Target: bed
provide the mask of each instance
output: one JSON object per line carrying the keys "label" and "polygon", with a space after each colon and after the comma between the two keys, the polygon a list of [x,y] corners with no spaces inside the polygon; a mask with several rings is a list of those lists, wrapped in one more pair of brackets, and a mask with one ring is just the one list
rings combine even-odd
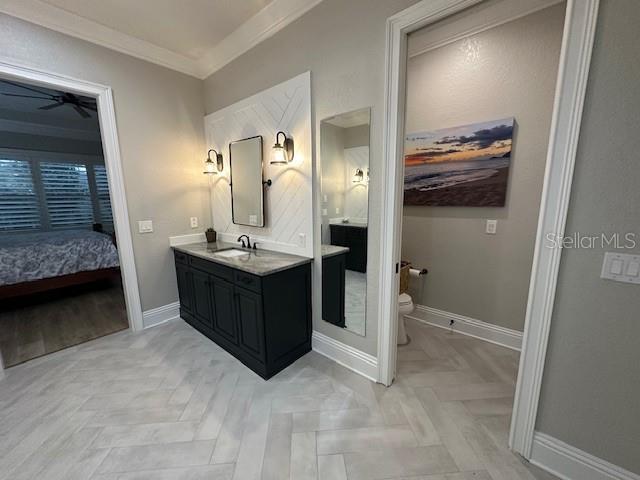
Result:
{"label": "bed", "polygon": [[87,283],[119,275],[119,264],[118,253],[112,236],[98,231],[76,230],[64,231],[5,235],[0,238],[0,300],[75,285]]}

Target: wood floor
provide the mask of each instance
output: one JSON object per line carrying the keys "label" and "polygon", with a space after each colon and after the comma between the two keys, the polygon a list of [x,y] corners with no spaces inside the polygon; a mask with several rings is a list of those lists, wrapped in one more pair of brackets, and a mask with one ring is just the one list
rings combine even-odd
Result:
{"label": "wood floor", "polygon": [[413,342],[399,351],[399,379],[390,389],[374,384],[312,351],[267,383],[180,320],[135,334],[125,331],[9,369],[0,384],[0,479],[187,480],[273,480],[278,479],[361,480],[390,479],[431,480],[528,480],[553,478],[524,464],[506,446],[517,359],[516,352],[409,321],[408,329]]}
{"label": "wood floor", "polygon": [[100,282],[61,289],[12,300],[5,300],[0,308],[0,351],[6,368],[38,357],[128,328],[128,323],[122,286],[120,280],[107,280]]}

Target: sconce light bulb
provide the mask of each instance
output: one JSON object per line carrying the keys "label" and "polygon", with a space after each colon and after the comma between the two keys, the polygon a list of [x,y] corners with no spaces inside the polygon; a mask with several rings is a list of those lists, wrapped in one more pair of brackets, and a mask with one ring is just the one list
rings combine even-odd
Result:
{"label": "sconce light bulb", "polygon": [[205,162],[204,167],[204,174],[212,175],[213,174],[217,174],[216,167],[214,163],[211,159],[207,159]]}
{"label": "sconce light bulb", "polygon": [[279,143],[273,146],[272,153],[272,157],[271,164],[284,164],[288,163],[286,157],[284,147]]}

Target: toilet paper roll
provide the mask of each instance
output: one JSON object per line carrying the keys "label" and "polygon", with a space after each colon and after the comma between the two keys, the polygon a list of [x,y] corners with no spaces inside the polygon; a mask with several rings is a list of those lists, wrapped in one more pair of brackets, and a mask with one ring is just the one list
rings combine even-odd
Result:
{"label": "toilet paper roll", "polygon": [[410,267],[409,274],[412,277],[418,278],[422,275],[422,271],[417,269],[411,268]]}

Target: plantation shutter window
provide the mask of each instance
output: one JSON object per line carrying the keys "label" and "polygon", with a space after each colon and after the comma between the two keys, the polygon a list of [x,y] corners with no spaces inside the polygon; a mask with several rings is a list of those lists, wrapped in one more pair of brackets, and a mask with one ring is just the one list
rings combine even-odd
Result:
{"label": "plantation shutter window", "polygon": [[106,168],[104,165],[96,165],[94,168],[94,173],[97,191],[99,209],[101,222],[105,224],[113,224],[113,217],[110,199]]}
{"label": "plantation shutter window", "polygon": [[40,170],[45,196],[50,228],[57,229],[90,227],[94,221],[93,216],[92,202],[88,179],[86,166],[81,164],[67,163],[40,162]]}
{"label": "plantation shutter window", "polygon": [[34,185],[30,162],[26,160],[19,160],[0,157],[0,231],[38,230],[41,226],[38,196]]}

